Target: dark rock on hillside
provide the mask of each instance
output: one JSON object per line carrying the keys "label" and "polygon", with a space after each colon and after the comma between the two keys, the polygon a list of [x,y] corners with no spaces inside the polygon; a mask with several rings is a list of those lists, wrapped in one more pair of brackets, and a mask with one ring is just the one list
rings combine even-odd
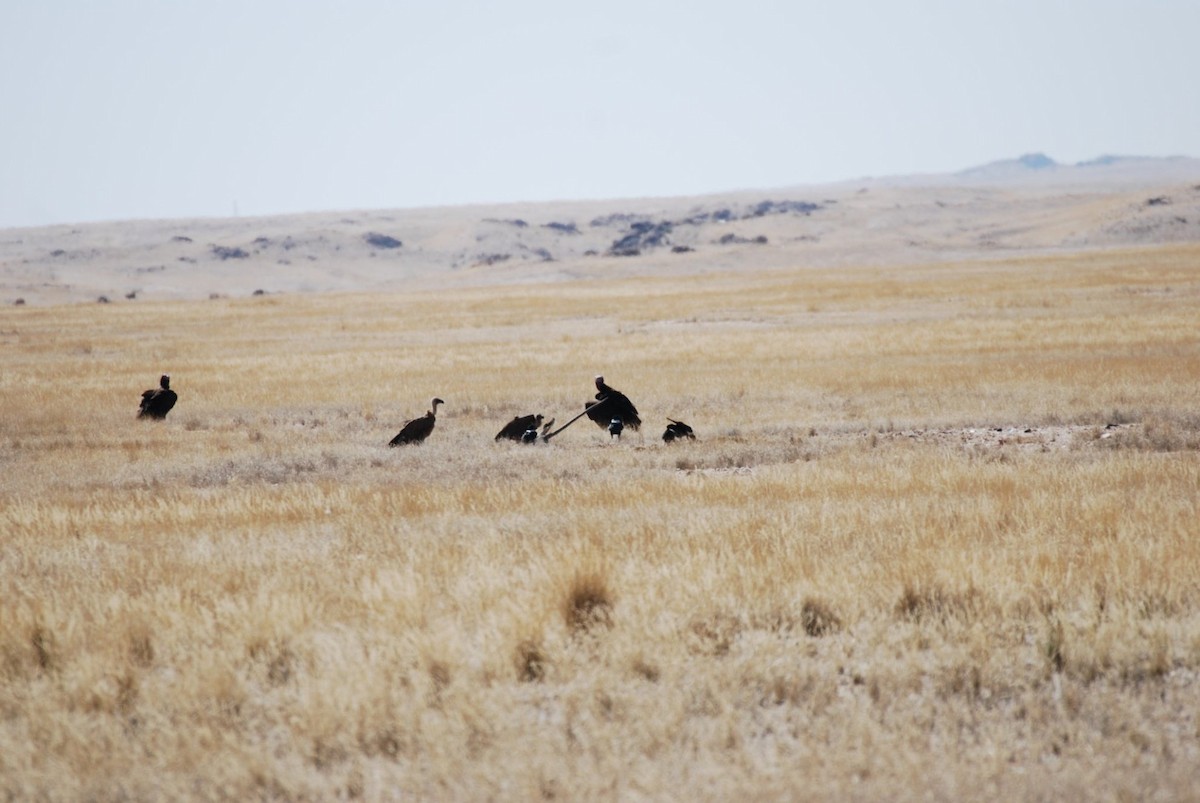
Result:
{"label": "dark rock on hillside", "polygon": [[608,215],[595,218],[588,223],[592,227],[605,227],[617,225],[628,225],[632,223],[648,221],[647,216],[624,213],[613,213]]}
{"label": "dark rock on hillside", "polygon": [[364,240],[370,245],[377,248],[390,249],[401,248],[403,245],[402,241],[388,235],[374,232],[370,232],[364,235]]}
{"label": "dark rock on hillside", "polygon": [[544,227],[561,233],[574,235],[581,234],[577,226],[574,222],[567,223],[555,222],[544,224]]}
{"label": "dark rock on hillside", "polygon": [[507,261],[511,258],[511,254],[489,253],[491,254],[479,254],[476,259],[475,265],[480,266],[488,266]]}
{"label": "dark rock on hillside", "polygon": [[731,210],[727,208],[723,208],[710,212],[698,212],[680,221],[680,224],[687,225],[701,225],[711,222],[728,222],[737,219],[735,213]]}
{"label": "dark rock on hillside", "polygon": [[613,242],[610,248],[610,253],[623,252],[657,247],[669,244],[669,237],[674,225],[668,221],[662,221],[657,223],[650,221],[638,221],[631,224],[629,233]]}
{"label": "dark rock on hillside", "polygon": [[719,238],[718,243],[723,245],[736,244],[753,244],[764,245],[768,243],[768,238],[764,235],[760,235],[753,238],[746,238],[732,233],[728,233]]}
{"label": "dark rock on hillside", "polygon": [[508,219],[486,218],[485,217],[484,222],[489,223],[513,226],[517,228],[525,228],[529,226],[528,222],[522,219]]}
{"label": "dark rock on hillside", "polygon": [[540,247],[536,248],[530,248],[522,245],[523,250],[524,250],[536,257],[543,262],[550,262],[554,261],[554,257],[548,249]]}
{"label": "dark rock on hillside", "polygon": [[235,259],[244,259],[249,257],[249,254],[243,249],[239,247],[231,247],[215,245],[211,248],[213,255],[222,260]]}
{"label": "dark rock on hillside", "polygon": [[822,208],[818,204],[802,201],[777,201],[765,200],[753,206],[749,216],[754,217],[761,217],[773,214],[793,214],[808,215]]}
{"label": "dark rock on hillside", "polygon": [[[771,215],[797,215],[808,216],[824,207],[820,204],[806,201],[784,200],[765,200],[747,207],[735,208],[723,207],[710,211],[700,208],[694,209],[690,215],[678,220],[655,220],[643,215],[616,213],[595,218],[589,224],[594,227],[611,227],[620,226],[625,229],[624,234],[612,243],[607,253],[616,256],[634,256],[646,250],[671,245],[671,233],[676,226],[701,226],[711,223],[726,223]],[[765,236],[748,239],[735,235],[727,235],[718,242],[766,244]]]}

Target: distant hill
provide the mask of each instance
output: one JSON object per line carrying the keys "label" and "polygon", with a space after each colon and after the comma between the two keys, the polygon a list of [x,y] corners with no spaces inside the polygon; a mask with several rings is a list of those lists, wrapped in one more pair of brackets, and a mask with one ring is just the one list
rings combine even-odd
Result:
{"label": "distant hill", "polygon": [[1057,161],[1043,153],[1026,154],[1016,158],[999,160],[968,168],[957,173],[957,177],[968,178],[1000,178],[1025,175],[1032,172],[1039,171],[1052,170],[1060,166]]}
{"label": "distant hill", "polygon": [[1033,178],[1043,179],[1053,175],[1054,180],[1083,181],[1120,179],[1135,180],[1141,177],[1153,182],[1166,181],[1176,178],[1181,181],[1189,180],[1200,174],[1200,160],[1181,156],[1165,157],[1148,157],[1105,154],[1092,159],[1071,164],[1061,163],[1044,153],[1036,152],[1014,158],[995,161],[965,169],[954,174],[954,178],[971,181],[1000,182]]}
{"label": "distant hill", "polygon": [[1042,153],[1032,153],[953,174],[862,179],[830,185],[742,191],[690,197],[567,201],[412,209],[333,211],[281,216],[129,221],[0,230],[0,304],[29,305],[104,301],[119,304],[171,299],[245,297],[276,293],[385,292],[504,284],[590,280],[612,281],[646,275],[683,277],[709,271],[796,270],[808,266],[852,264],[903,265],[1036,253],[1200,243],[1200,159],[1108,156],[1066,165]]}

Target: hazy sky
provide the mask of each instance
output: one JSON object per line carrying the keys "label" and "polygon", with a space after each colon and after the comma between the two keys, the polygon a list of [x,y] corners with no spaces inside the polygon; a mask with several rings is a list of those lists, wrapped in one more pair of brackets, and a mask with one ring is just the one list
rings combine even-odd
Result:
{"label": "hazy sky", "polygon": [[1178,0],[849,1],[694,0],[690,2],[533,0],[393,2],[274,0],[0,0],[0,226],[131,218],[246,215],[330,209],[388,208],[480,202],[672,195],[826,182],[872,175],[947,172],[1036,150],[1069,163],[1108,153],[1200,156],[1200,1]]}

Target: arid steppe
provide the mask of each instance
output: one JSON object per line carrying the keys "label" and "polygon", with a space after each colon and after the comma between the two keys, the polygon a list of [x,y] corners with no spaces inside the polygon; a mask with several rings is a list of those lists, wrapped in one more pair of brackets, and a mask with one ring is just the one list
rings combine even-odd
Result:
{"label": "arid steppe", "polygon": [[[293,218],[113,224],[0,232],[6,299],[0,321],[0,795],[11,800],[595,800],[1191,800],[1200,784],[1200,192],[1192,183],[1029,184],[839,187],[754,215],[764,196],[583,206],[383,213]],[[514,415],[540,412],[562,424],[584,408],[598,372],[638,404],[645,426],[616,440],[584,418],[545,444],[496,443],[492,436]],[[135,420],[138,397],[168,372],[180,400],[164,422]],[[425,444],[389,449],[386,442],[436,395],[446,401]],[[697,440],[663,444],[667,416],[693,425]],[[608,253],[626,234],[641,234],[637,254]]]}

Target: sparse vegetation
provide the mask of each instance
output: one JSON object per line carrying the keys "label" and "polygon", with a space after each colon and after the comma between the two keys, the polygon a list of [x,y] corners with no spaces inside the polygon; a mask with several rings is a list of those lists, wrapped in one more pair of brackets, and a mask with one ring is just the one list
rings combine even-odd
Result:
{"label": "sparse vegetation", "polygon": [[[0,729],[0,797],[22,800],[221,799],[1191,799],[1200,785],[1200,449],[1199,248],[1191,247],[887,268],[855,267],[513,286],[409,294],[327,295],[0,308]],[[499,425],[532,408],[565,420],[591,396],[598,372],[636,401],[647,431],[616,443],[590,423],[535,446],[492,440]],[[387,449],[388,438],[436,392],[446,399],[433,434],[420,448]],[[166,372],[180,397],[171,417],[150,427],[134,419],[147,378]],[[668,414],[688,420],[699,439],[660,443]]]}

